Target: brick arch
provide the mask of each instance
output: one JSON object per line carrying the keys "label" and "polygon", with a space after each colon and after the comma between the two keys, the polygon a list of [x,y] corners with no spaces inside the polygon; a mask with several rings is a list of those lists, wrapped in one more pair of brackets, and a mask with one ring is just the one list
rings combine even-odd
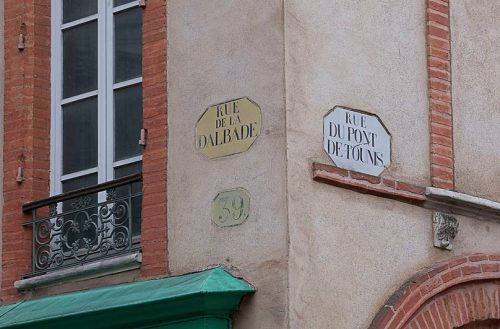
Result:
{"label": "brick arch", "polygon": [[407,322],[402,328],[406,329],[415,328],[437,329],[454,328],[464,329],[475,328],[490,328],[490,325],[496,325],[495,329],[499,329],[500,309],[498,305],[498,289],[500,281],[495,281],[473,282],[453,287],[434,297],[426,302]]}
{"label": "brick arch", "polygon": [[465,328],[469,325],[483,321],[493,321],[500,320],[500,255],[475,254],[470,256],[460,257],[436,264],[418,273],[404,284],[390,297],[379,311],[369,328],[370,329],[442,329]]}

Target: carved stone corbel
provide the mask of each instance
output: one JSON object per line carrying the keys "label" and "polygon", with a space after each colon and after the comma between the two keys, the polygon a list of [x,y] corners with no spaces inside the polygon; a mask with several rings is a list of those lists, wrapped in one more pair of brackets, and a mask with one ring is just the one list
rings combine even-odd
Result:
{"label": "carved stone corbel", "polygon": [[448,250],[452,250],[452,243],[458,232],[459,224],[458,220],[453,216],[439,212],[434,212],[433,218],[434,238],[434,247],[440,248]]}

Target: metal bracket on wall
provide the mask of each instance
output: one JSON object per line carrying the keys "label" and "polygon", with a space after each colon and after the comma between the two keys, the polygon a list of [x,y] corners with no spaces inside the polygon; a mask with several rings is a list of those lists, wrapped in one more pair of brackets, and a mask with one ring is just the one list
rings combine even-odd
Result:
{"label": "metal bracket on wall", "polygon": [[18,45],[17,47],[19,51],[23,51],[25,49],[26,45],[26,37],[27,31],[26,24],[24,23],[22,23],[20,27],[20,31],[18,39]]}
{"label": "metal bracket on wall", "polygon": [[19,166],[17,172],[16,181],[19,185],[20,184],[24,181],[23,171],[23,167],[21,166]]}
{"label": "metal bracket on wall", "polygon": [[147,142],[147,130],[143,128],[143,129],[140,130],[140,138],[138,142],[138,144],[142,146],[146,146]]}
{"label": "metal bracket on wall", "polygon": [[18,50],[22,51],[23,50],[25,49],[25,37],[23,33],[20,33],[19,35]]}

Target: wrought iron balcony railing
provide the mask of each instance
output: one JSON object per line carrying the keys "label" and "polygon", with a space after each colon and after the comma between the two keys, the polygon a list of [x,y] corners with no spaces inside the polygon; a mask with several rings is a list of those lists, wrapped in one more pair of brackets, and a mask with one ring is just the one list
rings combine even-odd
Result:
{"label": "wrought iron balcony railing", "polygon": [[32,272],[28,273],[25,278],[37,276],[61,269],[66,268],[138,251],[140,235],[140,218],[142,198],[142,177],[140,173],[82,189],[73,191],[23,205],[23,211],[32,213],[33,219],[23,225],[32,227]]}

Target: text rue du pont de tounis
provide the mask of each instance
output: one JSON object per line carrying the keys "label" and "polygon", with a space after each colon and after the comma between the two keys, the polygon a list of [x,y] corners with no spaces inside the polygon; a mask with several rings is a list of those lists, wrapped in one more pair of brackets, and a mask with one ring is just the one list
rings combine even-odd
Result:
{"label": "text rue du pont de tounis", "polygon": [[385,166],[383,153],[376,151],[378,134],[368,130],[366,121],[367,117],[360,113],[358,114],[346,112],[344,118],[344,122],[329,122],[327,152],[332,156],[360,162],[378,167],[383,167]]}

